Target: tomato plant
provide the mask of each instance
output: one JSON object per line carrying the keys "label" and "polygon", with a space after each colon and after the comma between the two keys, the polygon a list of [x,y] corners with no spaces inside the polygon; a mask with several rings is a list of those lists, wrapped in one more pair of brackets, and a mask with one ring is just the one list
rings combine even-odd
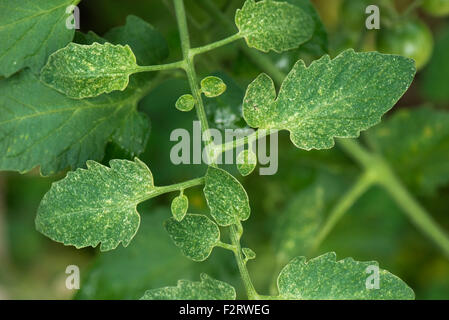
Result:
{"label": "tomato plant", "polygon": [[[447,45],[438,42],[432,60],[433,36],[427,25],[415,16],[422,2],[409,3],[403,12],[388,0],[377,3],[385,12],[380,30],[365,30],[367,1],[343,1],[328,33],[314,2],[307,0],[163,1],[135,7],[134,11],[153,12],[154,26],[131,11],[123,25],[116,26],[127,6],[122,2],[102,1],[86,4],[76,0],[51,0],[34,7],[27,1],[0,0],[0,7],[9,9],[0,22],[0,73],[0,170],[20,173],[5,175],[8,186],[8,207],[26,213],[20,194],[34,194],[36,205],[35,229],[50,240],[78,250],[71,257],[84,255],[94,262],[85,273],[75,298],[173,299],[177,300],[246,299],[411,299],[429,296],[430,286],[419,285],[420,271],[409,266],[433,256],[427,273],[449,263],[449,238],[446,231],[449,173],[449,113],[442,106],[431,106],[418,99],[414,109],[403,105],[415,97],[408,93],[417,72],[431,60],[423,78],[423,88],[434,97],[432,81],[445,62],[439,55]],[[98,9],[109,22],[96,33],[87,28],[82,31],[67,27],[78,4],[81,13]],[[22,220],[11,222],[11,243],[18,244],[22,233]],[[219,138],[230,131],[246,134],[223,141]],[[27,179],[45,184],[26,192]],[[449,284],[442,283],[444,295],[449,291]],[[429,1],[421,7],[429,11]],[[443,93],[438,101],[446,102]]]}

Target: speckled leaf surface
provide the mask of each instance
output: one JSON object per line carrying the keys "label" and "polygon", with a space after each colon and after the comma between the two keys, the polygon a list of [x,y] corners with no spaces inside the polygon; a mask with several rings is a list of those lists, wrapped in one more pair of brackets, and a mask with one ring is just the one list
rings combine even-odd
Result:
{"label": "speckled leaf surface", "polygon": [[188,203],[189,205],[188,198],[184,194],[180,194],[180,195],[176,197],[172,200],[171,207],[171,211],[173,216],[176,221],[182,221],[186,214],[188,209]]}
{"label": "speckled leaf surface", "polygon": [[87,160],[102,160],[105,147],[116,129],[120,127],[130,112],[134,112],[138,101],[142,96],[142,90],[135,88],[129,88],[123,92],[116,92],[96,98],[79,100],[71,99],[44,85],[30,71],[24,71],[11,78],[0,81],[0,105],[3,110],[0,114],[0,169],[26,172],[39,165],[43,175],[51,175],[68,167],[75,168],[83,166]]}
{"label": "speckled leaf surface", "polygon": [[220,226],[228,226],[248,219],[250,215],[250,209],[248,196],[245,190],[238,180],[226,171],[218,168],[209,167],[205,179],[204,193],[212,216]]}
{"label": "speckled leaf surface", "polygon": [[126,247],[136,233],[140,223],[140,217],[136,209],[137,204],[156,193],[151,172],[145,164],[136,158],[135,161],[121,160],[112,160],[109,167],[100,164],[93,161],[87,161],[87,169],[80,169],[68,173],[65,179],[54,183],[51,188],[43,198],[39,207],[36,219],[36,229],[55,241],[80,248],[90,246],[95,247],[101,242],[100,250],[105,251],[116,248],[120,242]]}
{"label": "speckled leaf surface", "polygon": [[435,193],[438,188],[445,185],[449,182],[449,112],[442,110],[437,110],[427,107],[406,110],[401,110],[375,128],[367,132],[367,139],[370,146],[384,156],[394,168],[403,181],[415,192],[428,195]]}
{"label": "speckled leaf surface", "polygon": [[144,300],[236,300],[236,293],[234,288],[230,285],[224,282],[212,278],[206,274],[201,274],[201,282],[195,282],[187,280],[179,280],[176,287],[165,287],[157,289],[148,290],[141,299]]}
{"label": "speckled leaf surface", "polygon": [[[139,65],[149,65],[161,63],[168,55],[168,48],[165,40],[161,33],[148,23],[136,16],[131,15],[126,18],[126,24],[122,26],[116,27],[107,32],[102,38],[92,32],[85,34],[77,32],[75,36],[75,42],[82,44],[91,44],[95,42],[104,43],[108,41],[114,44],[129,45],[134,53]],[[150,123],[148,118],[145,114],[138,112],[136,105],[134,108],[130,108],[128,113],[123,119],[122,124],[115,132],[112,137],[112,141],[120,147],[128,152],[131,157],[140,155],[144,150],[147,144],[150,134]],[[150,72],[131,75],[130,82],[127,89],[124,93],[131,90],[137,90],[151,86],[151,81],[156,73]],[[119,93],[112,93],[118,95]]]}
{"label": "speckled leaf surface", "polygon": [[41,72],[41,80],[49,86],[65,94],[70,97],[79,99],[83,98],[94,97],[104,93],[109,93],[115,90],[119,90],[123,91],[128,86],[129,80],[129,76],[137,71],[137,65],[136,58],[128,45],[114,45],[110,43],[100,44],[95,42],[91,45],[83,45],[71,43],[65,47],[52,54]]}
{"label": "speckled leaf surface", "polygon": [[245,120],[252,127],[264,129],[284,129],[290,131],[290,138],[297,147],[307,150],[316,149],[327,149],[333,147],[335,137],[345,138],[358,137],[361,130],[365,130],[380,122],[381,116],[391,109],[408,88],[413,80],[416,71],[412,60],[399,56],[381,54],[376,52],[356,53],[351,49],[342,53],[332,60],[326,55],[306,67],[303,61],[298,61],[283,82],[277,98],[273,80],[263,73],[249,85],[244,100],[243,112]]}
{"label": "speckled leaf surface", "polygon": [[241,34],[245,39],[249,46],[265,52],[272,50],[276,52],[280,52],[296,48],[303,43],[311,39],[314,29],[314,22],[310,16],[299,7],[285,2],[278,2],[267,0],[256,2],[253,0],[247,0],[241,9],[237,10],[235,17],[235,22]]}
{"label": "speckled leaf surface", "polygon": [[14,73],[26,67],[30,67],[36,74],[44,64],[51,53],[63,47],[72,40],[75,30],[66,28],[66,19],[71,15],[66,12],[66,8],[71,5],[80,2],[75,0],[48,0],[44,1],[22,0],[0,0],[0,76],[9,77]]}
{"label": "speckled leaf surface", "polygon": [[220,231],[217,225],[207,217],[203,215],[187,214],[181,222],[173,218],[168,219],[165,223],[165,228],[174,242],[185,256],[195,261],[203,261],[208,258],[212,250],[220,240]]}
{"label": "speckled leaf surface", "polygon": [[215,76],[208,76],[201,81],[201,89],[205,96],[210,98],[217,97],[219,96],[225,92],[227,87],[223,80]]}
{"label": "speckled leaf surface", "polygon": [[367,289],[367,278],[374,274],[370,269],[378,267],[378,263],[374,261],[366,262],[358,262],[351,258],[346,258],[337,262],[335,253],[327,253],[315,258],[307,261],[305,257],[298,257],[294,259],[285,266],[278,277],[278,286],[280,298],[287,299],[299,299],[304,300],[319,299],[328,300],[332,299],[379,300],[397,300],[414,299],[414,292],[407,284],[397,277],[386,270],[379,269],[379,288]]}
{"label": "speckled leaf surface", "polygon": [[239,153],[236,159],[237,164],[237,168],[239,172],[242,176],[246,176],[252,173],[254,170],[257,164],[257,157],[255,153],[253,151],[249,150],[243,150],[243,151]]}

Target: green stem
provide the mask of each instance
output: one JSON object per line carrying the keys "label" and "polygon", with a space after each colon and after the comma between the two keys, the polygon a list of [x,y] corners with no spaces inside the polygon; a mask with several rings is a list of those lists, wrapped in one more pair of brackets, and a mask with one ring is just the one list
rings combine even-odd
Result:
{"label": "green stem", "polygon": [[177,62],[165,64],[158,65],[144,66],[140,66],[136,69],[135,73],[144,72],[158,71],[167,70],[180,69],[184,68],[185,63],[183,62],[185,61],[177,61]]}
{"label": "green stem", "polygon": [[227,151],[232,150],[240,146],[246,145],[247,144],[251,144],[252,142],[262,138],[268,136],[273,133],[278,132],[278,130],[270,129],[272,130],[258,130],[247,136],[242,138],[225,143],[224,144],[215,146],[215,150],[214,155],[218,156],[220,154]]}
{"label": "green stem", "polygon": [[312,246],[311,247],[311,251],[313,252],[317,250],[323,241],[328,235],[330,232],[341,219],[344,215],[353,205],[374,183],[372,176],[368,174],[362,174],[357,181],[349,190],[339,201],[333,209],[327,218],[324,224],[320,229],[319,233],[315,238]]}
{"label": "green stem", "polygon": [[216,246],[229,250],[235,253],[236,249],[237,250],[235,246],[230,244],[224,243],[220,241],[221,242],[218,242]]}
{"label": "green stem", "polygon": [[[279,85],[285,79],[285,74],[276,67],[269,57],[259,52],[254,49],[249,48],[245,43],[240,44],[240,48],[253,62],[255,64],[271,76],[275,82]],[[214,4],[214,1],[208,0],[196,0],[197,3],[206,11],[219,23],[228,31],[235,34],[236,27],[232,21],[224,14],[220,11],[218,7]]]}
{"label": "green stem", "polygon": [[449,259],[449,237],[434,220],[431,216],[413,197],[395,174],[389,164],[378,154],[372,154],[355,141],[347,139],[338,141],[341,147],[351,156],[364,167],[366,172],[370,174],[376,182],[384,188],[393,198],[419,230],[434,242]]}
{"label": "green stem", "polygon": [[419,229],[437,245],[444,253],[447,258],[449,258],[449,238],[447,233],[443,231],[440,227],[424,208],[420,205],[397,178],[393,174],[383,178],[380,183],[390,194],[398,205],[415,225]]}
{"label": "green stem", "polygon": [[195,108],[196,107],[197,116],[201,124],[202,133],[205,140],[206,147],[208,147],[212,140],[209,130],[209,127],[200,90],[196,73],[194,66],[194,56],[191,51],[189,35],[184,4],[183,0],[174,0],[176,17],[180,34],[181,45],[184,61],[185,63],[184,68],[186,72],[190,88],[191,88],[192,94],[196,102]]}
{"label": "green stem", "polygon": [[246,290],[248,298],[251,300],[259,300],[260,298],[253,285],[245,263],[241,248],[239,231],[236,225],[230,225],[230,236],[232,244],[235,248],[234,253],[240,274]]}
{"label": "green stem", "polygon": [[149,192],[141,201],[145,201],[154,197],[167,193],[184,190],[188,188],[194,187],[197,186],[202,185],[206,182],[204,177],[200,177],[183,182],[166,186],[156,187]]}
{"label": "green stem", "polygon": [[207,45],[191,49],[191,55],[195,55],[204,53],[220,47],[241,39],[243,37],[239,34],[241,33],[237,33],[233,35],[221,40],[212,43]]}

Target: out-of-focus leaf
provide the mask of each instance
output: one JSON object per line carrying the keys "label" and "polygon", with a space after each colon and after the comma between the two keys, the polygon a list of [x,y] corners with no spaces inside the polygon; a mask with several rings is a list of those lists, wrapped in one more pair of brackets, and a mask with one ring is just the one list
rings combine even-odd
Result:
{"label": "out-of-focus leaf", "polygon": [[430,194],[435,192],[437,188],[447,184],[449,180],[449,113],[432,109],[427,107],[422,107],[417,109],[401,110],[372,130],[367,133],[368,142],[372,148],[384,155],[389,161],[404,182],[417,192],[424,194]]}
{"label": "out-of-focus leaf", "polygon": [[423,71],[421,91],[427,100],[439,103],[445,103],[449,102],[449,92],[448,88],[449,78],[449,60],[446,55],[449,51],[449,26],[446,26],[441,32],[438,38],[437,38],[432,57],[427,67]]}

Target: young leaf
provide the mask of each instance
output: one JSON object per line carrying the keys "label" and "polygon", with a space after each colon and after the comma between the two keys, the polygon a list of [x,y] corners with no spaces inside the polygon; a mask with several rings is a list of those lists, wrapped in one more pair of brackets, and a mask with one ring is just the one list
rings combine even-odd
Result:
{"label": "young leaf", "polygon": [[245,39],[249,46],[265,52],[272,50],[276,52],[280,52],[296,48],[311,38],[314,30],[314,23],[311,17],[299,7],[285,2],[277,2],[268,0],[264,0],[256,2],[253,0],[247,0],[241,9],[237,10],[235,17],[235,22],[241,34]]}
{"label": "young leaf", "polygon": [[[327,253],[306,262],[306,257],[298,257],[294,259],[284,267],[277,280],[280,298],[287,299],[297,299],[306,300],[319,299],[323,300],[334,299],[347,299],[388,300],[397,300],[414,299],[414,292],[408,285],[396,276],[385,270],[378,268],[378,263],[374,261],[368,262],[359,262],[349,258],[337,261],[335,253]],[[379,285],[376,289],[376,279],[377,271],[379,277],[378,282]]]}
{"label": "young leaf", "polygon": [[213,279],[206,274],[201,274],[201,282],[194,282],[186,280],[179,280],[176,287],[167,287],[156,289],[148,290],[141,299],[144,300],[236,300],[236,293],[234,288],[227,283]]}
{"label": "young leaf", "polygon": [[195,100],[191,94],[185,94],[178,98],[178,99],[176,102],[175,107],[179,110],[185,112],[191,111],[195,106]]}
{"label": "young leaf", "polygon": [[213,249],[220,240],[220,232],[218,226],[211,220],[207,217],[203,215],[187,214],[182,221],[178,222],[173,218],[168,219],[165,223],[165,228],[174,242],[185,256],[195,261],[203,261],[207,259]]}
{"label": "young leaf", "polygon": [[246,260],[251,260],[256,258],[256,254],[252,249],[248,248],[242,248],[242,251],[244,256]]}
{"label": "young leaf", "polygon": [[224,170],[217,168],[209,167],[206,174],[204,192],[211,214],[220,226],[228,226],[248,219],[250,214],[249,200],[246,191],[236,178]]}
{"label": "young leaf", "polygon": [[7,112],[0,112],[0,169],[25,172],[39,165],[43,175],[49,175],[70,167],[74,169],[85,165],[86,160],[102,160],[105,147],[115,130],[121,126],[130,113],[135,112],[136,105],[143,93],[133,85],[123,92],[117,92],[88,100],[77,100],[71,99],[44,85],[30,71],[24,71],[11,78],[0,81],[0,103]]}
{"label": "young leaf", "polygon": [[30,67],[33,72],[37,73],[48,58],[48,55],[64,46],[72,40],[74,33],[74,29],[67,28],[66,24],[66,20],[71,13],[66,12],[67,7],[79,2],[75,0],[61,0],[41,1],[37,6],[35,1],[27,0],[1,0],[0,5],[1,9],[0,16],[0,76],[8,77],[23,68]]}
{"label": "young leaf", "polygon": [[442,110],[436,110],[426,107],[407,110],[400,110],[386,121],[367,133],[368,142],[374,150],[382,154],[389,161],[403,181],[416,192],[429,195],[435,193],[438,187],[446,185],[449,181],[449,112]]}
{"label": "young leaf", "polygon": [[74,43],[70,43],[69,45],[52,54],[41,72],[41,80],[49,86],[63,93],[72,98],[78,99],[97,96],[103,93],[109,93],[115,90],[119,90],[123,91],[128,85],[130,75],[136,72],[138,67],[136,62],[136,58],[129,46],[115,45],[108,43],[103,44],[95,43],[91,45],[82,45]]}
{"label": "young leaf", "polygon": [[237,163],[237,168],[240,173],[242,176],[246,176],[252,173],[256,166],[257,162],[257,158],[256,154],[252,151],[250,150],[242,150],[244,151],[240,152],[236,159]]}
{"label": "young leaf", "polygon": [[54,183],[51,188],[43,198],[39,207],[35,223],[37,230],[55,241],[81,248],[89,246],[95,247],[101,242],[100,250],[105,251],[116,248],[120,242],[126,247],[134,236],[139,226],[140,217],[136,209],[136,205],[156,192],[151,172],[145,164],[136,158],[134,162],[126,160],[112,160],[109,168],[93,161],[87,161],[87,169],[80,169],[68,173],[65,179]]}
{"label": "young leaf", "polygon": [[180,195],[174,198],[171,204],[171,211],[173,216],[176,221],[182,221],[186,214],[188,209],[188,198],[184,194],[180,194]]}
{"label": "young leaf", "polygon": [[201,81],[201,89],[205,96],[210,98],[217,97],[224,93],[225,92],[227,87],[223,80],[217,77],[213,76],[208,76]]}
{"label": "young leaf", "polygon": [[379,122],[382,115],[394,106],[410,85],[416,72],[413,60],[399,56],[379,54],[375,52],[356,53],[351,49],[344,52],[332,60],[327,55],[314,62],[307,68],[301,59],[295,65],[284,81],[277,98],[273,80],[263,73],[249,85],[245,96],[243,110],[244,118],[250,126],[265,129],[284,129],[290,131],[290,137],[295,146],[306,150],[315,149],[327,149],[333,146],[335,137],[345,138],[358,137],[361,130],[365,130]]}

